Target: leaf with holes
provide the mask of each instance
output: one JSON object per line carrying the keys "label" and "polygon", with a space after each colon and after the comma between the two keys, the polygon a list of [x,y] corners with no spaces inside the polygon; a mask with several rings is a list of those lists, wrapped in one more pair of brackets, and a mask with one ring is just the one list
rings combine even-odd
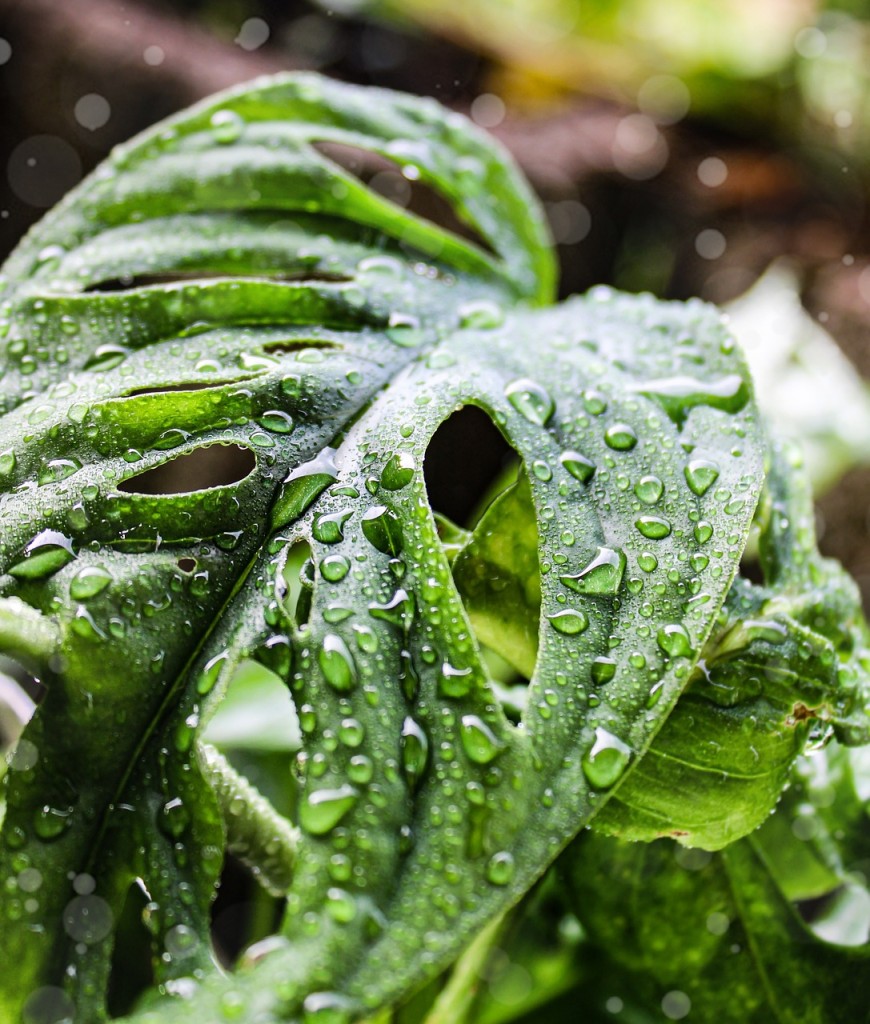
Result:
{"label": "leaf with holes", "polygon": [[[834,720],[857,742],[865,737],[860,630],[817,622],[822,604],[853,616],[854,592],[812,562],[816,589],[802,607],[776,608],[778,577],[815,550],[811,533],[781,531],[776,473],[761,508],[770,587],[741,605],[742,583],[731,593],[765,480],[765,445],[743,359],[715,310],[599,291],[550,309],[554,265],[537,205],[505,156],[478,130],[429,102],[290,75],[227,93],[157,127],[118,152],[27,236],[3,269],[1,648],[42,681],[45,693],[10,762],[3,823],[0,961],[18,967],[0,986],[0,1008],[13,1020],[103,1019],[346,1022],[394,1005],[454,960],[477,933],[522,898],[566,844],[601,812],[608,829],[628,829],[607,802],[630,793],[708,650],[723,651],[732,617],[769,618],[788,635],[788,663],[813,645],[842,669],[813,674],[805,718]],[[219,968],[233,957],[212,943],[208,914],[224,862],[245,864],[281,907],[231,975]],[[293,696],[258,745],[242,712],[259,686],[279,708],[281,681]],[[446,430],[473,412],[481,431],[457,431],[438,479],[464,484],[442,506],[433,465]],[[282,785],[252,786],[258,764],[296,751],[294,775]],[[139,951],[147,973],[131,990],[121,975]],[[493,502],[473,520],[451,521],[487,495]],[[515,465],[482,450],[495,438]]]}

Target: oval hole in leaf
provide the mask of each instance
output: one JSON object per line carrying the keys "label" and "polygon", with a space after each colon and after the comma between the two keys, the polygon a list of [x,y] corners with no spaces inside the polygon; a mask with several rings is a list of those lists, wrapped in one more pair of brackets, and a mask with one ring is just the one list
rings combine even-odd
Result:
{"label": "oval hole in leaf", "polygon": [[255,269],[224,271],[206,269],[200,270],[181,270],[159,274],[134,274],[97,281],[90,284],[83,291],[87,293],[113,293],[130,291],[141,288],[181,283],[188,284],[196,282],[205,283],[222,280],[236,280],[241,278],[266,280],[278,283],[303,283],[307,282],[346,283],[353,280],[353,276],[325,271],[304,270],[287,272],[272,271],[264,269]]}
{"label": "oval hole in leaf", "polygon": [[519,458],[486,412],[474,405],[467,405],[453,414],[439,426],[429,442],[424,461],[424,475],[429,502],[434,512],[464,527],[473,525],[494,497],[515,478]]}
{"label": "oval hole in leaf", "polygon": [[[311,547],[306,541],[300,540],[293,544],[287,553],[283,573],[283,579],[286,590],[283,600],[284,606],[298,629],[308,622],[314,589],[314,566],[311,556]],[[335,569],[327,568],[326,572],[341,571],[338,563]],[[328,565],[333,564],[327,559]]]}
{"label": "oval hole in leaf", "polygon": [[216,957],[223,968],[232,969],[242,952],[250,945],[275,933],[279,927],[285,901],[270,896],[255,880],[246,867],[231,854],[226,854],[216,898],[211,909],[211,934]]}
{"label": "oval hole in leaf", "polygon": [[491,255],[498,255],[486,239],[472,226],[461,220],[450,201],[429,185],[405,175],[401,165],[383,156],[360,147],[329,141],[314,141],[310,145],[323,156],[357,178],[365,185],[388,201],[473,244]]}
{"label": "oval hole in leaf", "polygon": [[200,447],[191,452],[179,456],[120,483],[118,489],[126,493],[160,495],[188,493],[238,483],[252,472],[256,465],[255,456],[249,448],[239,445],[212,444]]}

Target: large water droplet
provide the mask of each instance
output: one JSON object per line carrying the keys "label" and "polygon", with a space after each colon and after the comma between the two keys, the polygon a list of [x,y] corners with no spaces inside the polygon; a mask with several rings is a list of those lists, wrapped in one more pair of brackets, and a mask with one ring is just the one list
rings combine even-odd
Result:
{"label": "large water droplet", "polygon": [[299,818],[301,826],[312,835],[322,835],[332,830],[350,811],[359,800],[359,791],[352,786],[346,784],[339,787],[320,789],[310,793],[300,805]]}
{"label": "large water droplet", "polygon": [[746,383],[740,375],[732,374],[713,381],[701,380],[687,376],[677,376],[649,381],[636,386],[632,389],[656,401],[675,424],[681,429],[692,408],[705,405],[731,413],[736,413],[743,409],[749,399],[749,391]]}
{"label": "large water droplet", "polygon": [[505,886],[512,880],[515,870],[515,861],[513,855],[507,851],[499,851],[491,856],[486,867],[486,878],[494,885]]}
{"label": "large water droplet", "polygon": [[596,554],[578,574],[560,576],[560,582],[579,593],[594,595],[615,595],[619,590],[625,569],[626,561],[624,553],[603,546],[598,548]]}
{"label": "large water droplet", "polygon": [[62,835],[71,824],[73,811],[72,807],[58,808],[47,805],[43,805],[36,813],[34,819],[34,831],[39,838],[45,841],[52,841]]}
{"label": "large water droplet", "polygon": [[635,495],[643,502],[650,505],[656,504],[661,498],[663,491],[663,483],[658,477],[651,475],[646,475],[639,480],[634,489]]}
{"label": "large water droplet", "polygon": [[343,539],[343,526],[352,514],[352,509],[344,509],[334,513],[326,513],[319,516],[315,519],[312,528],[312,533],[315,539],[321,542],[330,544],[335,543]]}
{"label": "large water droplet", "polygon": [[408,629],[413,621],[415,609],[414,598],[403,589],[399,588],[388,603],[383,604],[373,603],[369,605],[369,613],[372,617],[389,623],[399,628]]}
{"label": "large water droplet", "polygon": [[40,579],[49,576],[73,560],[75,556],[71,540],[60,532],[53,530],[44,530],[37,534],[27,545],[24,550],[26,557],[7,571],[18,579]]}
{"label": "large water droplet", "polygon": [[487,723],[478,716],[474,715],[464,715],[461,720],[461,739],[463,747],[470,760],[478,764],[487,764],[496,758],[504,748],[504,744],[498,738]]}
{"label": "large water droplet", "polygon": [[216,141],[222,144],[230,144],[238,140],[244,128],[244,122],[241,116],[233,110],[223,109],[214,113],[210,120],[213,135]]}
{"label": "large water droplet", "polygon": [[479,300],[465,303],[459,307],[458,314],[461,327],[472,329],[493,329],[500,326],[504,321],[504,312],[500,306],[494,302],[487,300]]}
{"label": "large water droplet", "polygon": [[685,627],[679,624],[669,624],[659,629],[656,639],[659,647],[670,657],[691,657],[694,652],[691,640]]}
{"label": "large water droplet", "polygon": [[403,724],[402,735],[402,763],[409,785],[413,791],[418,785],[427,765],[429,744],[427,735],[420,725],[411,717],[406,717]]}
{"label": "large water droplet", "polygon": [[318,657],[319,664],[328,683],[335,689],[342,692],[351,691],[357,682],[357,669],[352,655],[343,639],[336,634],[327,634],[324,638]]}
{"label": "large water droplet", "polygon": [[403,535],[399,519],[393,511],[385,506],[375,506],[367,511],[362,517],[362,531],[367,540],[379,551],[395,556],[401,552],[403,547]]}
{"label": "large water droplet", "polygon": [[460,698],[466,696],[470,691],[473,680],[473,672],[471,668],[457,668],[446,662],[442,664],[439,682],[439,691],[442,696],[453,698]]}
{"label": "large water droplet", "polygon": [[341,555],[328,555],[320,561],[320,571],[323,578],[331,582],[338,582],[346,576],[350,568],[350,563],[348,559]]}
{"label": "large water droplet", "polygon": [[272,509],[271,516],[272,529],[279,529],[300,516],[336,477],[337,471],[333,461],[334,449],[326,448],[317,457],[296,467],[285,479],[280,493]]}
{"label": "large water droplet", "polygon": [[522,378],[509,383],[505,389],[505,395],[513,407],[528,421],[539,426],[545,426],[553,414],[555,407],[553,400],[548,392],[541,385],[534,381],[526,378]]}
{"label": "large water droplet", "polygon": [[584,632],[588,627],[589,621],[587,616],[583,612],[574,610],[565,610],[548,616],[548,620],[555,630],[563,634],[570,635],[574,635]]}
{"label": "large water droplet", "polygon": [[571,475],[585,484],[590,481],[596,470],[596,466],[592,461],[582,454],[576,451],[564,451],[560,457],[560,462]]}
{"label": "large water droplet", "polygon": [[112,576],[107,570],[99,566],[88,566],[79,571],[70,582],[70,596],[76,600],[87,600],[101,593],[112,581]]}
{"label": "large water droplet", "polygon": [[662,539],[670,535],[672,527],[669,521],[661,517],[646,515],[638,518],[635,523],[636,527],[641,534],[648,539]]}
{"label": "large water droplet", "polygon": [[709,460],[698,458],[689,461],[684,470],[686,481],[691,490],[698,496],[703,496],[719,477],[720,470],[717,464]]}
{"label": "large water droplet", "polygon": [[390,491],[396,491],[406,486],[413,479],[416,469],[413,455],[405,450],[394,454],[387,462],[380,477],[381,486]]}
{"label": "large water droplet", "polygon": [[633,428],[627,423],[615,423],[606,429],[604,435],[605,443],[612,449],[618,451],[627,451],[633,449],[636,445],[638,441],[637,435]]}
{"label": "large water droplet", "polygon": [[597,727],[595,731],[595,740],[591,749],[583,758],[581,763],[584,774],[591,785],[597,789],[606,789],[612,787],[623,774],[630,760],[631,748],[621,740],[602,727]]}

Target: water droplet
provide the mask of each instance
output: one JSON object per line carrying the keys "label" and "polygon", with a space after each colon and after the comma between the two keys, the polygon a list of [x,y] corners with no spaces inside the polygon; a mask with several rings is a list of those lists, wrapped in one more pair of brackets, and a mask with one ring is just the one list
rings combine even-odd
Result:
{"label": "water droplet", "polygon": [[347,771],[348,776],[352,782],[361,785],[367,785],[371,780],[374,773],[374,765],[370,758],[361,754],[357,754],[350,758]]}
{"label": "water droplet", "polygon": [[231,144],[239,139],[244,129],[244,121],[240,115],[232,110],[224,109],[215,112],[210,120],[213,135],[216,141],[222,144]]}
{"label": "water droplet", "polygon": [[331,582],[337,582],[343,579],[347,574],[350,568],[350,563],[348,559],[341,555],[334,554],[327,556],[320,561],[320,571],[323,578]]}
{"label": "water droplet", "polygon": [[190,823],[190,816],[181,798],[174,798],[162,806],[159,824],[162,831],[166,834],[176,839],[181,837]]}
{"label": "water droplet", "polygon": [[605,442],[611,449],[619,451],[627,451],[633,449],[636,445],[638,441],[637,435],[634,430],[629,424],[623,423],[617,423],[612,425],[605,430],[604,437]]}
{"label": "water droplet", "polygon": [[396,513],[384,506],[375,506],[367,511],[362,517],[362,530],[365,537],[378,551],[396,556],[402,551],[404,540],[400,523]]}
{"label": "water droplet", "polygon": [[509,884],[515,873],[515,863],[513,855],[507,851],[499,851],[491,856],[486,867],[486,877],[492,884],[503,886]]}
{"label": "water droplet", "polygon": [[650,505],[656,504],[661,498],[663,491],[663,482],[657,477],[652,475],[648,475],[641,478],[636,485],[634,489],[634,494],[643,502]]}
{"label": "water droplet", "polygon": [[384,604],[373,603],[368,606],[369,613],[372,617],[389,623],[399,628],[409,629],[413,621],[415,609],[414,598],[403,589],[399,588],[388,603]]}
{"label": "water droplet", "polygon": [[702,520],[695,525],[693,533],[697,543],[702,544],[710,540],[713,534],[713,527],[709,522]]}
{"label": "water droplet", "polygon": [[365,737],[365,729],[361,722],[354,718],[346,718],[341,721],[338,733],[340,741],[346,746],[352,748],[356,748],[360,746]]}
{"label": "water droplet", "polygon": [[344,509],[334,513],[321,514],[315,519],[312,528],[312,533],[315,539],[323,543],[331,544],[336,543],[343,539],[343,526],[352,514],[352,509]]}
{"label": "water droplet", "polygon": [[112,576],[107,570],[99,566],[88,566],[79,571],[70,582],[70,596],[75,600],[86,600],[100,594],[112,581]]}
{"label": "water droplet", "polygon": [[400,347],[407,348],[415,348],[421,345],[425,339],[425,333],[420,327],[419,319],[412,315],[399,312],[392,312],[389,318],[389,324],[386,333],[390,340]]}
{"label": "water droplet", "polygon": [[604,685],[610,682],[614,677],[616,673],[617,665],[613,659],[605,656],[599,656],[594,659],[591,668],[591,679],[598,685]]}
{"label": "water droplet", "polygon": [[595,729],[595,740],[591,749],[583,758],[581,763],[584,774],[591,785],[597,789],[607,789],[614,785],[623,774],[630,760],[631,748],[620,739],[601,727]]}
{"label": "water droplet", "polygon": [[560,581],[571,589],[581,594],[600,595],[613,595],[617,593],[621,584],[627,560],[623,552],[600,546],[595,555],[577,575],[560,575]]}
{"label": "water droplet", "polygon": [[473,673],[470,667],[459,669],[448,663],[443,662],[439,682],[439,693],[443,696],[451,698],[460,698],[466,696],[470,691],[473,680]]}
{"label": "water droplet", "polygon": [[652,552],[644,551],[638,557],[638,565],[643,571],[648,573],[654,571],[658,565],[658,559]]}
{"label": "water droplet", "polygon": [[460,306],[458,311],[460,327],[474,329],[493,329],[499,327],[504,321],[504,311],[497,303],[486,300],[479,300],[465,303]]}
{"label": "water droplet", "polygon": [[719,477],[719,467],[712,461],[698,458],[691,460],[685,467],[684,472],[687,483],[691,490],[698,496],[703,496]]}
{"label": "water droplet", "polygon": [[16,457],[14,452],[10,449],[0,453],[0,477],[5,477],[12,474],[16,465]]}
{"label": "water droplet", "polygon": [[713,381],[701,380],[687,376],[677,376],[649,381],[635,386],[633,390],[654,400],[662,407],[666,415],[681,429],[692,408],[704,405],[735,414],[744,408],[749,398],[748,386],[741,376],[734,374]]}
{"label": "water droplet", "polygon": [[272,529],[279,529],[298,518],[336,477],[337,471],[333,461],[334,449],[326,448],[317,457],[295,468],[285,479],[280,493],[272,509],[271,522]]}
{"label": "water droplet", "polygon": [[49,805],[43,805],[36,813],[34,820],[34,829],[38,837],[45,841],[50,841],[59,837],[71,825],[73,808],[56,808]]}
{"label": "water droplet", "polygon": [[301,804],[299,814],[300,825],[312,835],[322,835],[332,830],[350,811],[359,800],[359,791],[352,786],[346,784],[336,788],[319,789],[309,794]]}
{"label": "water droplet", "polygon": [[26,558],[9,569],[9,573],[19,579],[38,579],[46,577],[54,573],[74,559],[75,555],[70,538],[54,530],[44,530],[35,536],[27,545],[24,550]]}
{"label": "water droplet", "polygon": [[648,539],[662,539],[670,535],[671,531],[671,525],[668,520],[661,517],[645,515],[638,518],[635,523],[636,527],[641,534]]}
{"label": "water droplet", "polygon": [[427,765],[429,745],[427,735],[421,726],[411,717],[406,717],[403,724],[402,735],[402,763],[410,787],[413,791],[419,783]]}
{"label": "water droplet", "polygon": [[342,692],[351,691],[357,682],[357,670],[352,655],[344,641],[339,635],[330,633],[325,636],[318,657],[319,664],[328,683],[335,689]]}
{"label": "water droplet", "polygon": [[196,686],[197,693],[204,696],[210,692],[214,687],[222,671],[228,662],[228,653],[222,652],[207,662],[198,678]]}
{"label": "water droplet", "polygon": [[463,747],[470,760],[478,764],[487,764],[496,758],[504,748],[504,744],[499,740],[488,724],[476,715],[464,715],[461,720],[461,739]]}
{"label": "water droplet", "polygon": [[284,434],[288,434],[292,432],[294,428],[294,422],[291,416],[282,410],[273,409],[265,412],[257,418],[257,423],[263,428],[276,433]]}
{"label": "water droplet", "polygon": [[337,887],[330,887],[327,892],[326,899],[326,911],[332,919],[339,923],[348,923],[356,917],[357,911],[357,903],[353,896],[345,890]]}
{"label": "water droplet", "polygon": [[315,992],[305,998],[303,1006],[304,1014],[302,1024],[349,1024],[356,1007],[353,1001],[339,993],[331,992]]}
{"label": "water droplet", "polygon": [[525,378],[521,378],[508,384],[505,389],[505,395],[512,406],[528,421],[539,426],[545,426],[553,414],[555,407],[553,400],[547,391],[539,384],[532,380]]}
{"label": "water droplet", "polygon": [[587,413],[597,416],[603,414],[606,410],[608,405],[607,400],[605,395],[598,391],[590,389],[583,393],[583,405]]}
{"label": "water droplet", "polygon": [[576,451],[565,451],[560,457],[560,462],[571,475],[585,484],[589,482],[593,476],[596,470],[595,464],[585,456]]}
{"label": "water droplet", "polygon": [[679,624],[669,624],[659,629],[656,639],[661,650],[670,657],[691,657],[694,653],[691,640],[685,627]]}
{"label": "water droplet", "polygon": [[41,486],[62,481],[75,473],[82,468],[81,464],[78,460],[70,458],[51,459],[41,467],[37,476],[37,482]]}
{"label": "water droplet", "polygon": [[559,632],[568,635],[575,635],[581,633],[587,629],[589,624],[588,618],[583,612],[574,610],[565,610],[548,616],[548,620],[554,628]]}
{"label": "water droplet", "polygon": [[410,452],[402,451],[394,454],[386,464],[380,478],[381,486],[388,490],[393,491],[403,488],[413,479],[416,469],[413,456]]}

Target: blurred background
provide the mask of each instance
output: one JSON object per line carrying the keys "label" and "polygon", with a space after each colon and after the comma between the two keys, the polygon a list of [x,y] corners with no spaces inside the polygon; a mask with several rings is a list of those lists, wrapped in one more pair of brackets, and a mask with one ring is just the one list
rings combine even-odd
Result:
{"label": "blurred background", "polygon": [[[598,283],[672,298],[701,297],[727,306],[755,369],[763,402],[775,421],[804,442],[817,490],[823,548],[846,563],[870,601],[870,406],[863,381],[870,373],[870,3],[861,0],[435,0],[0,0],[0,255],[8,253],[28,227],[103,158],[114,144],[216,89],[279,69],[313,69],[341,79],[428,95],[466,113],[508,146],[544,201],[561,261],[563,295]],[[384,186],[393,201],[403,202],[398,176],[386,175]]]}
{"label": "blurred background", "polygon": [[[212,91],[276,69],[314,69],[344,80],[430,95],[467,114],[508,146],[543,199],[561,261],[563,295],[600,283],[679,299],[696,295],[728,306],[759,379],[759,391],[773,419],[804,441],[817,490],[823,549],[845,561],[870,603],[870,409],[863,380],[870,370],[870,4],[864,0],[429,0],[0,0],[0,254],[7,254],[27,228],[119,142]],[[384,176],[388,192],[401,178]]]}

